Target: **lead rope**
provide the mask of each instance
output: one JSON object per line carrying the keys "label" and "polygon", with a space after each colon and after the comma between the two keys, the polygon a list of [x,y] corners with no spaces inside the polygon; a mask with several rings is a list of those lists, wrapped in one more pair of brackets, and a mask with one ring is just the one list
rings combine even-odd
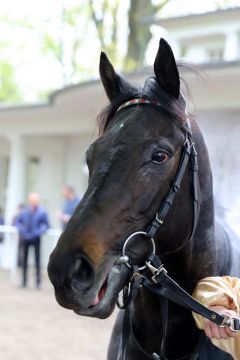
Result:
{"label": "lead rope", "polygon": [[[119,345],[118,360],[125,360],[129,338],[131,334],[138,349],[146,355],[149,359],[162,360],[167,360],[166,355],[166,341],[168,321],[168,300],[169,300],[189,310],[197,313],[209,320],[213,322],[220,327],[224,327],[228,326],[232,331],[236,332],[240,331],[240,320],[237,318],[232,318],[228,316],[223,316],[207,308],[194,299],[172,279],[168,275],[160,260],[156,255],[151,255],[146,263],[148,268],[152,274],[152,278],[149,279],[138,273],[134,273],[132,278],[126,306],[122,306],[124,309],[124,313],[121,337]],[[137,341],[134,335],[133,327],[130,310],[131,301],[136,297],[138,291],[142,286],[148,289],[152,292],[161,297],[161,314],[163,321],[163,334],[160,349],[160,355],[154,353],[150,354],[145,351]],[[196,348],[191,354],[191,359],[194,360],[196,353]],[[182,359],[188,359],[190,354],[181,358]]]}

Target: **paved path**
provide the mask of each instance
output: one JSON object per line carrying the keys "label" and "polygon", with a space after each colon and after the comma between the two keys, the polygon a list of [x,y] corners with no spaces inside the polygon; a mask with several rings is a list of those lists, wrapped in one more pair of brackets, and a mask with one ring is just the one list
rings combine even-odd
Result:
{"label": "paved path", "polygon": [[110,336],[111,330],[114,320],[114,316],[107,320],[100,320],[82,317],[78,316],[71,311],[61,308],[56,302],[51,285],[48,282],[46,276],[43,286],[41,290],[36,290],[31,286],[27,289],[21,289],[14,285],[9,283],[7,274],[0,272],[0,360],[105,360],[107,346]]}

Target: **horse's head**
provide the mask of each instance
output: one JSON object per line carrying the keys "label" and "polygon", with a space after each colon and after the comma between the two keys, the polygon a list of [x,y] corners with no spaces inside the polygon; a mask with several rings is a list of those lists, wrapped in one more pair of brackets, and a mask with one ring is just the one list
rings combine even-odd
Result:
{"label": "horse's head", "polygon": [[[117,74],[105,54],[101,54],[100,65],[101,80],[111,104],[102,116],[104,130],[102,134],[89,148],[86,155],[89,172],[89,183],[88,188],[81,202],[60,238],[56,247],[51,256],[48,269],[49,276],[54,286],[57,300],[63,306],[73,310],[78,314],[103,318],[109,316],[113,309],[119,292],[127,280],[128,275],[127,266],[117,264],[124,243],[127,237],[134,232],[146,229],[153,218],[169,188],[177,170],[185,137],[185,106],[180,90],[179,74],[171,48],[165,41],[161,39],[154,65],[155,76],[148,78],[142,88],[136,88],[128,84],[121,76]],[[189,214],[191,193],[188,181],[184,181],[176,203],[169,214],[169,218],[177,213],[181,216],[178,224],[168,221],[168,226],[161,229],[161,239],[156,250],[160,252],[178,245],[169,243],[169,236],[177,233],[176,242],[181,241],[179,230],[189,233],[189,226],[184,226],[192,220],[190,212],[189,217],[183,215]],[[126,251],[133,262],[141,262],[151,248],[150,239],[135,237]],[[151,104],[137,101],[129,107],[127,102],[132,99],[150,100]],[[183,200],[184,190],[189,199]]]}

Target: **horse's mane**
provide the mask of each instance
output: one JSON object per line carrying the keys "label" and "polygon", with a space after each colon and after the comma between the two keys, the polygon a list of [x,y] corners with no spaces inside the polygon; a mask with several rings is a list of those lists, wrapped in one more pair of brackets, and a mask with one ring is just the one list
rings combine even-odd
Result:
{"label": "horse's mane", "polygon": [[[143,98],[145,99],[157,101],[161,103],[161,108],[170,118],[175,124],[183,130],[186,124],[186,116],[191,117],[191,114],[186,113],[185,105],[185,96],[180,95],[179,99],[175,100],[162,90],[158,84],[155,76],[150,76],[145,82],[143,86],[134,87],[130,85],[124,92],[111,101],[109,105],[103,109],[103,111],[99,114],[97,119],[98,121],[99,133],[103,134],[111,123],[118,108],[124,103],[132,99],[138,99]],[[187,90],[189,96],[187,85],[184,81],[184,86]]]}

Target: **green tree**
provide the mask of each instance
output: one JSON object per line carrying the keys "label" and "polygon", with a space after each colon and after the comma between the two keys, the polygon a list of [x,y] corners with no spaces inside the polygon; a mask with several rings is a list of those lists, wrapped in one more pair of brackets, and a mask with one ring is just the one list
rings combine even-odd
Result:
{"label": "green tree", "polygon": [[[144,62],[145,54],[148,44],[152,37],[150,29],[153,17],[171,0],[159,0],[157,4],[153,4],[153,2],[149,0],[130,0],[129,5],[129,9],[127,15],[128,19],[127,24],[128,29],[123,29],[122,24],[122,20],[118,14],[121,3],[117,0],[113,2],[109,0],[96,1],[92,0],[88,0],[93,20],[95,24],[102,50],[103,49],[107,52],[113,62],[118,64],[124,71],[132,71],[142,66]],[[126,54],[122,54],[117,45],[117,42],[119,38],[119,33],[123,32],[124,31],[128,34],[126,40]],[[109,19],[111,19],[111,30],[108,25]]]}
{"label": "green tree", "polygon": [[[117,45],[118,37],[119,26],[120,26],[118,19],[118,14],[119,10],[120,2],[119,0],[115,0],[114,2],[108,0],[96,1],[92,0],[88,0],[91,17],[95,25],[101,49],[107,52],[112,61],[116,64],[118,62],[119,56]],[[121,31],[127,30],[121,28]]]}
{"label": "green tree", "polygon": [[[101,49],[105,51],[118,69],[129,72],[143,66],[147,47],[151,38],[151,26],[154,19],[169,2],[173,2],[178,7],[178,0],[82,0],[75,1],[75,6],[70,0],[62,0],[60,8],[56,9],[56,13],[48,19],[39,18],[36,23],[27,15],[22,18],[3,14],[0,18],[2,34],[11,34],[13,30],[23,34],[21,41],[18,37],[8,38],[4,37],[0,44],[2,59],[7,59],[10,53],[14,53],[11,61],[0,60],[0,91],[1,95],[0,100],[19,101],[23,97],[15,80],[15,74],[21,66],[26,68],[26,64],[45,56],[43,63],[46,63],[46,54],[51,57],[56,65],[56,73],[61,72],[61,87],[97,76],[96,67],[97,57]],[[227,8],[237,4],[240,0],[213,0],[217,8]],[[20,51],[23,55],[25,50],[29,48],[29,38],[31,43],[42,44],[34,49],[35,53],[28,58],[24,56],[16,56]],[[46,96],[45,89],[41,88],[41,95]],[[9,47],[15,51],[8,51]],[[37,84],[33,90],[37,91]],[[6,50],[7,55],[2,53]],[[48,85],[53,88],[54,84]]]}
{"label": "green tree", "polygon": [[80,64],[78,60],[80,50],[86,36],[89,22],[89,10],[87,2],[83,1],[79,5],[68,8],[62,5],[59,21],[58,32],[58,36],[54,35],[47,31],[43,34],[42,41],[42,47],[44,52],[52,55],[55,60],[61,65],[62,82],[66,86],[80,79],[76,77],[85,69]]}
{"label": "green tree", "polygon": [[[159,0],[157,5],[153,5],[151,0],[130,0],[123,3],[119,0],[84,0],[80,5],[67,7],[67,3],[62,6],[61,14],[59,20],[59,29],[57,37],[48,31],[45,31],[42,39],[43,43],[43,49],[45,53],[51,54],[61,67],[63,87],[67,85],[80,80],[83,73],[90,75],[91,70],[87,63],[80,62],[86,54],[80,56],[81,50],[85,44],[85,51],[92,43],[87,44],[88,31],[92,31],[94,26],[99,49],[105,51],[118,68],[125,71],[131,71],[143,65],[145,52],[151,37],[150,27],[153,16],[167,4],[170,0]],[[125,46],[123,46],[120,39],[125,33]],[[123,25],[122,18],[124,11],[127,18]],[[66,33],[71,34],[71,42],[66,35]]]}
{"label": "green tree", "polygon": [[162,0],[156,5],[153,4],[152,1],[144,0],[130,0],[130,4],[128,16],[128,26],[129,30],[128,41],[127,53],[124,64],[124,69],[127,71],[132,71],[140,67],[144,64],[145,53],[149,42],[152,36],[150,29],[154,16],[161,11],[164,7],[170,0]]}
{"label": "green tree", "polygon": [[0,62],[0,101],[3,102],[7,101],[10,102],[16,102],[21,101],[23,97],[18,86],[15,81],[14,76],[14,71],[13,66],[8,62],[3,60],[1,61]]}

